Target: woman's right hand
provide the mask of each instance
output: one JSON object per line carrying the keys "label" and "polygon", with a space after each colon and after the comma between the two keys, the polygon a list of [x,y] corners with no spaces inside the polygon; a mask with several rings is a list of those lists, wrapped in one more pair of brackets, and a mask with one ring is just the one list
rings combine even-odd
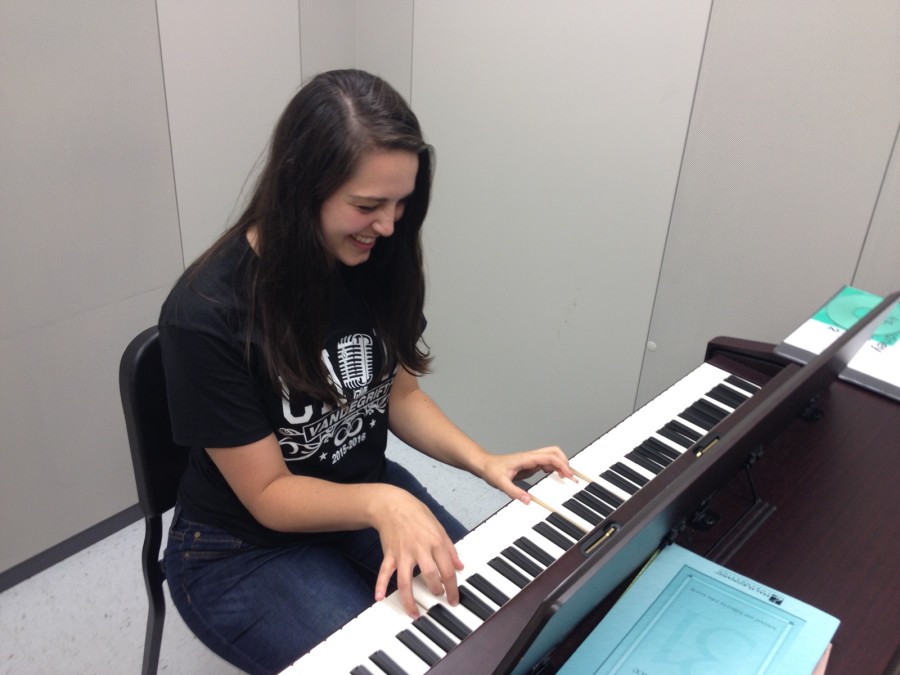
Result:
{"label": "woman's right hand", "polygon": [[383,561],[376,581],[375,592],[376,602],[385,598],[391,576],[396,572],[397,586],[404,609],[413,618],[417,618],[419,613],[412,591],[412,581],[415,568],[419,568],[421,578],[435,597],[446,593],[448,603],[455,606],[459,600],[456,573],[464,568],[452,542],[437,519],[423,503],[404,490],[391,486],[383,486],[387,489],[385,498],[373,505],[372,522],[380,537],[383,553]]}
{"label": "woman's right hand", "polygon": [[404,608],[413,617],[419,616],[412,592],[412,576],[417,565],[426,586],[438,597],[445,592],[450,605],[458,604],[456,572],[463,568],[452,542],[439,522],[425,505],[405,490],[388,484],[372,483],[341,484],[289,473],[275,436],[271,434],[258,442],[234,448],[208,448],[207,452],[243,504],[260,523],[274,530],[289,532],[333,532],[373,527],[379,532],[384,558],[376,580],[375,600],[385,598],[391,576],[397,572],[397,585]]}

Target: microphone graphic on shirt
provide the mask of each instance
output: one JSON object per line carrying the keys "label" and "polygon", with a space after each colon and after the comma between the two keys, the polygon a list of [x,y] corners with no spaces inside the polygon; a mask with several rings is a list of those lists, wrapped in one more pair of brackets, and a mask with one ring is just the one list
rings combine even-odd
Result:
{"label": "microphone graphic on shirt", "polygon": [[337,343],[337,351],[338,365],[341,377],[340,382],[343,386],[345,396],[352,390],[354,398],[366,392],[373,376],[373,361],[372,338],[364,334],[347,335]]}
{"label": "microphone graphic on shirt", "polygon": [[[291,408],[290,394],[282,381],[283,398],[282,404],[285,420],[293,424],[301,424],[301,428],[288,426],[279,429],[284,438],[279,441],[287,461],[305,460],[313,457],[327,441],[333,441],[332,463],[338,462],[353,445],[360,440],[358,436],[363,428],[365,418],[377,413],[384,414],[387,404],[387,396],[390,389],[389,383],[380,385],[376,395],[361,408],[356,408],[350,404],[368,394],[374,371],[373,337],[363,334],[354,334],[343,337],[336,345],[335,353],[337,364],[333,363],[327,349],[322,351],[323,362],[344,403],[337,411],[330,404],[322,403],[320,416],[314,416],[312,404],[306,406],[302,414],[296,415]],[[329,457],[329,453],[322,453],[318,458],[323,461]]]}

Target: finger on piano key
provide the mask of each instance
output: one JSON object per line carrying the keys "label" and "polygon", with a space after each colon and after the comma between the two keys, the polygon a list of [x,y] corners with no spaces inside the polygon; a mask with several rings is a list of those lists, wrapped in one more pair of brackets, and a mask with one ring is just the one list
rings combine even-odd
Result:
{"label": "finger on piano key", "polygon": [[452,606],[448,603],[445,593],[439,596],[434,596],[419,576],[413,579],[412,588],[415,600],[423,609],[430,613],[437,605],[444,608],[438,611],[438,616],[431,616],[450,631],[455,632],[452,628],[441,622],[439,617],[446,613],[450,614],[463,624],[470,633],[483,622],[463,606],[459,604]]}

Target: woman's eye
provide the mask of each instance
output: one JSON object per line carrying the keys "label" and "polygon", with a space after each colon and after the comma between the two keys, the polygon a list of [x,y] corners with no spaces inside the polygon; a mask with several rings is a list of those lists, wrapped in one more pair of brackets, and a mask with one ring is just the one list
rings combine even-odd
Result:
{"label": "woman's eye", "polygon": [[357,206],[358,210],[362,213],[367,214],[372,213],[378,208],[375,206],[369,206],[359,205],[361,206]]}

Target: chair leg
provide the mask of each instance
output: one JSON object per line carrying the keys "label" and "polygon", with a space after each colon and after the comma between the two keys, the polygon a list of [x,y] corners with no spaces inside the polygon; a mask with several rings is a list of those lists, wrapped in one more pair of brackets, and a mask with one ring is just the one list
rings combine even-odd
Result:
{"label": "chair leg", "polygon": [[160,516],[145,517],[145,534],[142,565],[148,598],[148,615],[142,669],[143,675],[155,675],[157,671],[160,651],[165,611],[165,602],[162,586],[165,577],[159,563],[159,556],[162,537],[162,521]]}

